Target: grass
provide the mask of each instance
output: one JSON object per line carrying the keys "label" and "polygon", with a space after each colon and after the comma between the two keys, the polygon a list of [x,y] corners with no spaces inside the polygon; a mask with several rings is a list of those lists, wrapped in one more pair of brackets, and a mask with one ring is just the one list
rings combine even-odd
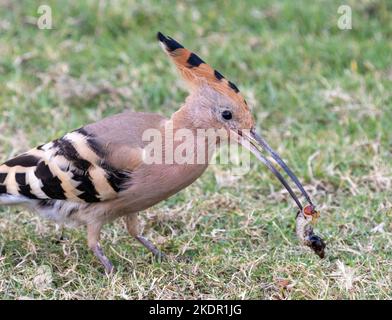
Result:
{"label": "grass", "polygon": [[[175,71],[157,44],[155,33],[161,31],[172,36],[194,51],[238,85],[253,108],[259,128],[295,171],[318,204],[322,215],[316,230],[328,241],[327,257],[322,260],[298,245],[293,229],[295,209],[287,194],[266,169],[254,161],[252,171],[238,180],[225,179],[225,168],[213,166],[194,184],[170,199],[143,213],[144,234],[173,256],[180,254],[192,257],[194,262],[154,262],[146,250],[128,236],[121,221],[105,226],[102,244],[118,271],[107,278],[86,245],[85,231],[81,229],[67,230],[65,240],[58,243],[58,233],[53,225],[20,208],[0,208],[0,298],[11,299],[37,298],[50,299],[181,299],[185,298],[248,299],[392,299],[392,129],[392,69],[391,65],[392,7],[390,1],[247,1],[185,2],[175,5],[168,1],[69,1],[46,1],[52,8],[54,30],[38,30],[35,24],[40,1],[22,1],[0,0],[0,160],[4,160],[39,144],[48,141],[82,125],[125,110],[152,111],[169,116],[182,102],[186,94]],[[342,31],[337,28],[337,8],[343,2],[350,4],[353,11],[353,29]]]}

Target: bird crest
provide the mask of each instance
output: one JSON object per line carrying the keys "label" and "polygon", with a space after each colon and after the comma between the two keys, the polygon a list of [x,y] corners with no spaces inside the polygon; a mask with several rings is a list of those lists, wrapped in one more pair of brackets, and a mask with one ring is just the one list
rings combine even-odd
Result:
{"label": "bird crest", "polygon": [[203,85],[207,85],[219,92],[231,98],[237,105],[241,106],[244,110],[249,111],[249,108],[245,99],[244,99],[236,85],[232,82],[228,80],[218,71],[205,62],[197,55],[184,47],[171,37],[167,37],[160,32],[158,32],[157,37],[163,49],[175,64],[181,75],[192,91]]}

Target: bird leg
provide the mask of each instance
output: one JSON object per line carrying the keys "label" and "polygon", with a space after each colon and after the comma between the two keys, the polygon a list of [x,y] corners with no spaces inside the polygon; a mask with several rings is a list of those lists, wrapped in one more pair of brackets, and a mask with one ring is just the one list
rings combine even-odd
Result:
{"label": "bird leg", "polygon": [[91,224],[87,226],[88,245],[95,255],[103,265],[107,274],[111,274],[114,270],[114,266],[113,265],[110,261],[105,255],[99,243],[100,235],[100,233],[102,225]]}
{"label": "bird leg", "polygon": [[160,251],[153,243],[143,236],[141,234],[140,229],[140,225],[137,212],[136,213],[125,216],[124,218],[128,232],[132,236],[137,240],[151,252],[154,256],[156,258],[160,261],[166,257],[165,254]]}

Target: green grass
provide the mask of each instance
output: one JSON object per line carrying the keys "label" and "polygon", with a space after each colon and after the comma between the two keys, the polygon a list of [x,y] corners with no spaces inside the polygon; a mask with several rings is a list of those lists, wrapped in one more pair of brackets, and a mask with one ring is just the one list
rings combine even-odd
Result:
{"label": "green grass", "polygon": [[[105,226],[102,244],[118,271],[107,278],[86,245],[85,230],[66,230],[66,240],[57,244],[58,233],[51,222],[45,221],[20,208],[0,208],[0,298],[13,299],[33,298],[172,299],[184,298],[251,299],[392,299],[392,98],[392,68],[391,64],[392,8],[390,1],[218,1],[185,2],[176,6],[168,1],[102,1],[70,1],[45,1],[52,7],[54,30],[38,30],[34,23],[40,1],[21,1],[1,0],[0,7],[0,160],[4,160],[39,144],[48,141],[82,125],[125,110],[152,111],[168,116],[179,107],[186,94],[176,73],[154,38],[157,31],[173,36],[237,84],[253,108],[259,128],[295,171],[319,206],[322,216],[316,229],[328,242],[327,257],[323,260],[298,245],[294,232],[295,206],[276,180],[254,160],[252,172],[233,183],[216,184],[224,172],[222,167],[212,167],[194,184],[170,199],[144,212],[144,234],[173,256],[181,254],[192,257],[194,262],[154,262],[146,250],[128,236],[121,221]],[[344,31],[337,29],[337,8],[343,2],[350,4],[353,10],[353,29]]]}

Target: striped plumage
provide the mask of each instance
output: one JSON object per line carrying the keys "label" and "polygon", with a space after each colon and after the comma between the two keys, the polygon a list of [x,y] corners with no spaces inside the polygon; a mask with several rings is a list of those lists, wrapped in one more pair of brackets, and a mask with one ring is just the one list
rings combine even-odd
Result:
{"label": "striped plumage", "polygon": [[89,203],[111,200],[130,183],[131,172],[115,168],[105,161],[105,152],[103,148],[95,138],[83,129],[80,129],[67,134],[61,138],[33,149],[0,165],[0,196],[9,195],[15,198],[20,197],[21,201],[40,200],[66,200],[74,202]]}

